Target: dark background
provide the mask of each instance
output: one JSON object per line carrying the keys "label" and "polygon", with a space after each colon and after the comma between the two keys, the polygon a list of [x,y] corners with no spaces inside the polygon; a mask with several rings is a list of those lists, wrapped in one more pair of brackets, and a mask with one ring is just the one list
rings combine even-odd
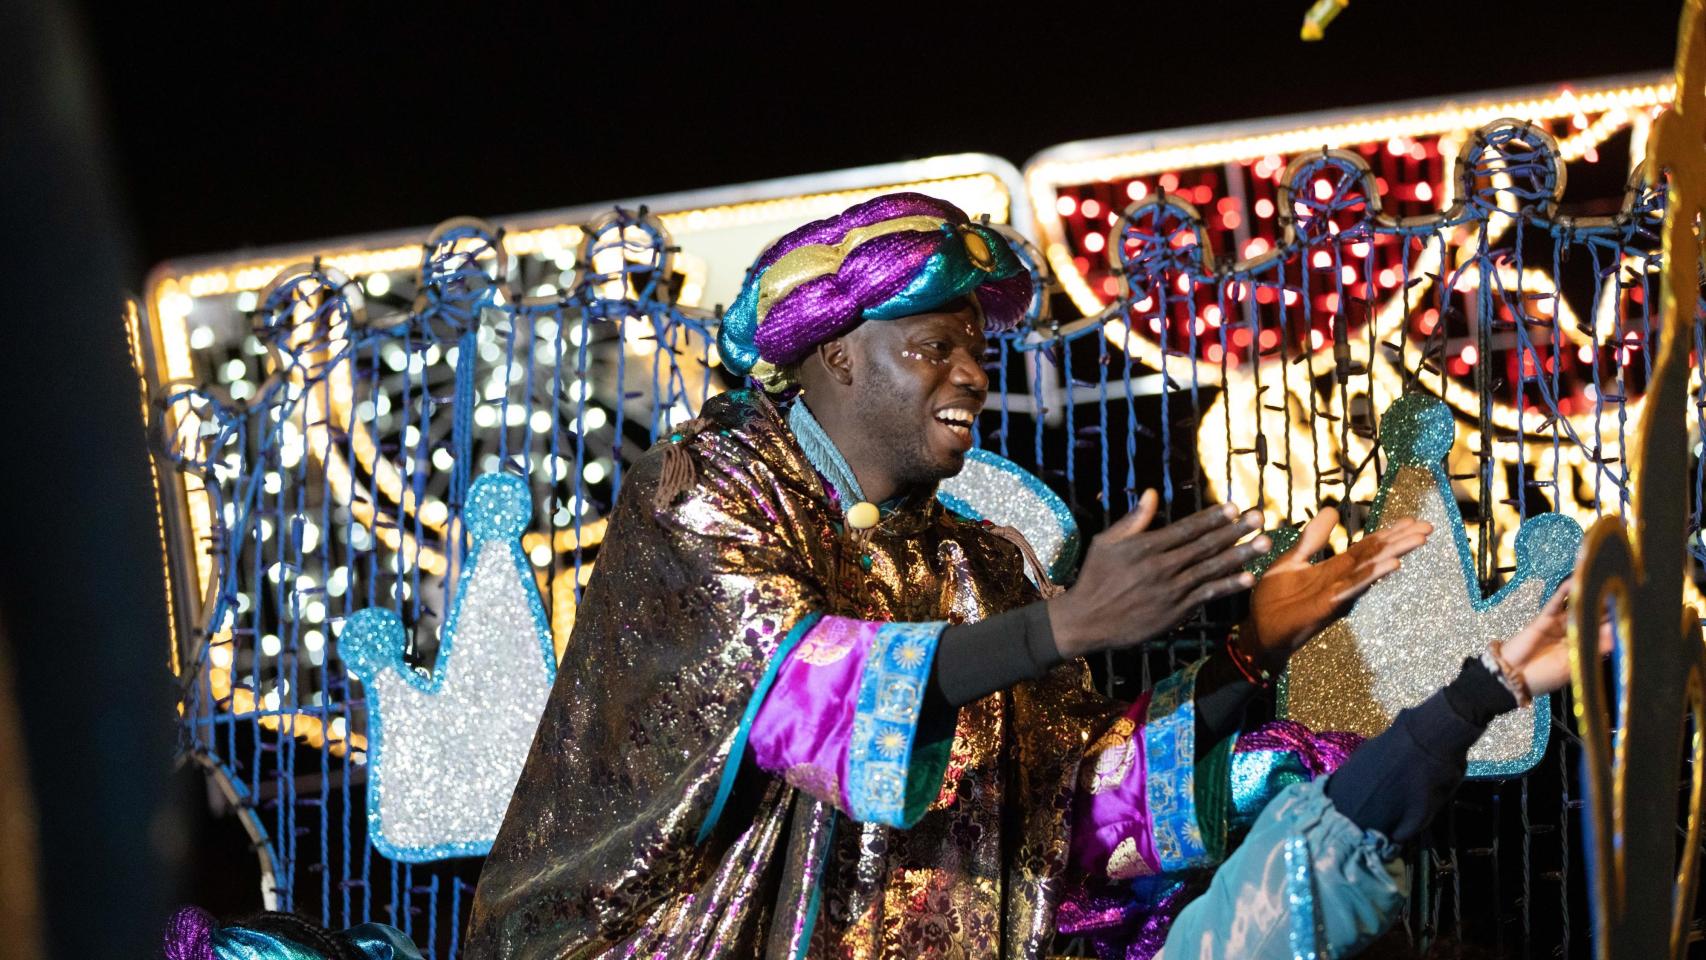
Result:
{"label": "dark background", "polygon": [[[44,939],[51,956],[151,956],[168,908],[184,899],[176,870],[198,846],[194,771],[170,779],[173,725],[155,508],[118,309],[120,292],[139,288],[146,266],[168,257],[433,223],[455,214],[495,215],[961,151],[988,151],[1019,164],[1043,147],[1072,139],[1664,68],[1673,59],[1678,3],[1408,3],[1359,0],[1316,45],[1296,39],[1306,0],[1252,2],[827,5],[736,13],[731,5],[620,4],[589,13],[570,5],[233,3],[219,6],[0,0],[0,223],[6,226],[7,275],[0,288],[0,400],[5,406],[5,499],[0,502],[0,636],[12,658],[0,680],[20,703],[35,812]],[[0,838],[10,852],[27,847],[28,835]],[[28,944],[27,931],[7,931],[6,946]]]}
{"label": "dark background", "polygon": [[587,14],[589,4],[341,5],[237,3],[188,15],[165,15],[159,5],[103,3],[87,7],[118,173],[136,223],[142,260],[438,222],[459,214],[490,216],[962,151],[990,151],[1019,165],[1042,148],[1068,140],[1669,67],[1680,5],[1668,0],[1573,5],[1567,2],[1417,3],[1359,1],[1334,22],[1322,44],[1297,39],[1306,0],[955,4],[793,4],[737,14],[738,4],[618,3]]}

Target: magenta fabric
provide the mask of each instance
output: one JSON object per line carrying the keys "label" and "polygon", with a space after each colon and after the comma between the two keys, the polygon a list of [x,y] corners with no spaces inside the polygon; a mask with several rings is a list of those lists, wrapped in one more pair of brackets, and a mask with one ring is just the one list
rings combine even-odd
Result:
{"label": "magenta fabric", "polygon": [[840,243],[853,230],[896,218],[921,215],[939,217],[955,223],[966,223],[970,220],[961,209],[952,203],[915,192],[897,192],[880,196],[851,206],[837,214],[804,224],[777,240],[762,253],[752,269],[756,273],[772,265],[783,256],[803,246]]}
{"label": "magenta fabric", "polygon": [[218,926],[212,915],[199,908],[191,906],[180,909],[170,920],[164,941],[163,954],[166,960],[214,960],[213,936]]}
{"label": "magenta fabric", "polygon": [[845,813],[851,809],[841,779],[847,768],[863,666],[882,623],[827,615],[815,623],[784,660],[772,686],[754,718],[747,743],[757,766]]}
{"label": "magenta fabric", "polygon": [[[973,295],[981,309],[987,331],[1013,331],[1024,321],[1033,297],[1034,277],[1005,237],[946,201],[915,193],[897,193],[879,197],[794,230],[767,248],[749,273],[739,294],[723,316],[717,339],[725,365],[742,375],[762,360],[782,367],[800,360],[817,344],[840,335],[866,320],[888,320],[933,309],[967,295]],[[905,230],[870,238],[851,249],[832,273],[800,283],[768,307],[760,323],[759,292],[763,276],[782,257],[805,246],[844,243],[850,231],[907,216],[925,216],[940,224],[936,228]],[[964,241],[975,234],[990,260],[972,259]]]}
{"label": "magenta fabric", "polygon": [[[1123,716],[1133,725],[1128,737],[1136,753],[1119,784],[1102,783],[1102,793],[1090,793],[1099,779],[1119,773],[1124,762],[1107,758],[1119,748],[1106,749],[1095,758],[1100,763],[1086,774],[1074,799],[1074,824],[1071,847],[1077,880],[1065,895],[1055,918],[1059,933],[1086,937],[1100,958],[1148,960],[1160,952],[1176,916],[1208,887],[1209,870],[1160,875],[1150,839],[1145,783],[1148,774],[1140,722],[1147,714],[1147,692]],[[1201,811],[1203,817],[1242,813],[1253,817],[1273,794],[1298,776],[1315,780],[1335,770],[1364,739],[1356,734],[1330,731],[1317,733],[1294,721],[1273,721],[1237,738],[1232,753],[1230,811]],[[1105,868],[1115,848],[1128,836],[1135,840],[1147,873],[1111,878]]]}
{"label": "magenta fabric", "polygon": [[1183,908],[1207,888],[1206,878],[1193,876],[1187,880],[1158,884],[1148,897],[1137,895],[1130,884],[1101,881],[1070,890],[1058,909],[1056,916],[1057,930],[1064,935],[1086,937],[1098,957],[1122,960],[1149,960],[1161,951],[1174,920]]}
{"label": "magenta fabric", "polygon": [[1295,755],[1312,780],[1337,769],[1365,739],[1359,734],[1342,731],[1313,731],[1301,723],[1290,720],[1275,720],[1239,737],[1234,748],[1235,755],[1260,751],[1289,752]]}
{"label": "magenta fabric", "polygon": [[888,299],[914,280],[944,241],[940,230],[913,230],[888,234],[864,242],[847,255],[837,272],[803,282],[771,306],[753,339],[762,356],[775,362],[793,362],[817,344],[834,338],[862,322],[861,310],[867,305]]}
{"label": "magenta fabric", "polygon": [[1087,770],[1081,777],[1074,799],[1071,857],[1076,868],[1085,876],[1126,879],[1158,873],[1160,862],[1154,846],[1146,797],[1148,769],[1142,726],[1151,700],[1148,690],[1127,709],[1108,736],[1116,741],[1110,745],[1100,741],[1092,747],[1095,755],[1086,757]]}

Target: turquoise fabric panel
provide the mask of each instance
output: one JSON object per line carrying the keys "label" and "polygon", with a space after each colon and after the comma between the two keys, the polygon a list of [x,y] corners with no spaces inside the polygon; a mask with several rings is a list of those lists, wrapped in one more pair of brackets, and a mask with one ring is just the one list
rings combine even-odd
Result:
{"label": "turquoise fabric panel", "polygon": [[362,950],[370,960],[423,960],[423,956],[415,944],[397,928],[384,924],[368,923],[349,928],[343,935]]}
{"label": "turquoise fabric panel", "polygon": [[[322,953],[282,936],[237,926],[222,928],[213,934],[213,953],[216,960],[329,960]],[[343,934],[344,938],[359,948],[368,960],[423,960],[422,954],[413,942],[397,928],[377,923],[367,923],[350,928]]]}
{"label": "turquoise fabric panel", "polygon": [[[1398,848],[1376,832],[1362,830],[1338,812],[1324,795],[1325,779],[1289,786],[1260,814],[1246,839],[1216,872],[1208,890],[1184,908],[1173,924],[1160,957],[1167,960],[1293,960],[1300,955],[1293,947],[1294,924],[1306,930],[1317,925],[1322,937],[1318,952],[1321,957],[1351,956],[1384,933],[1400,915],[1408,895],[1408,885]],[[1299,885],[1288,870],[1287,845],[1292,846],[1294,865],[1299,850],[1307,848],[1316,916],[1293,917],[1292,899]],[[1299,902],[1298,908],[1311,911],[1311,904]]]}

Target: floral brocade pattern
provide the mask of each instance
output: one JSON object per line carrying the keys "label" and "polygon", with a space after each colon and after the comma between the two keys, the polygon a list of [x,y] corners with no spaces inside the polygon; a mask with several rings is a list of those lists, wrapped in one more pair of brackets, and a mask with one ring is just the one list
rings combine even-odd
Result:
{"label": "floral brocade pattern", "polygon": [[1000,955],[1001,892],[1005,883],[1000,808],[1005,793],[1000,762],[1001,733],[1007,713],[1001,697],[991,697],[962,709],[942,793],[922,819],[908,832],[844,821],[824,887],[824,910],[810,956],[862,960],[922,956],[983,957]]}
{"label": "floral brocade pattern", "polygon": [[1131,718],[1121,717],[1106,734],[1088,749],[1087,759],[1091,761],[1086,768],[1081,785],[1087,788],[1092,795],[1100,794],[1122,782],[1129,774],[1136,760],[1137,746],[1133,737],[1135,727]]}
{"label": "floral brocade pattern", "polygon": [[860,631],[847,628],[847,621],[840,618],[827,618],[806,634],[791,655],[802,662],[816,666],[829,666],[844,660],[856,647],[860,638]]}
{"label": "floral brocade pattern", "polygon": [[[962,709],[936,801],[910,831],[856,823],[777,779],[744,771],[707,841],[695,844],[753,691],[792,625],[813,612],[872,621],[973,621],[1036,599],[1017,549],[977,526],[956,521],[934,498],[921,497],[886,516],[859,552],[842,536],[815,475],[768,401],[744,391],[713,398],[701,413],[711,426],[685,439],[698,479],[666,511],[652,509],[664,452],[656,448],[638,461],[626,480],[536,739],[477,891],[465,953],[471,960],[527,960],[640,953],[678,958],[754,956],[809,936],[809,957],[1035,957],[1047,945],[1063,879],[1070,800],[1083,750],[1120,711],[1091,691],[1081,662]],[[808,652],[814,659],[847,655],[829,642]]]}
{"label": "floral brocade pattern", "polygon": [[821,767],[807,764],[801,764],[789,768],[784,777],[785,782],[790,786],[803,791],[813,796],[832,797],[840,793],[840,780],[834,772]]}

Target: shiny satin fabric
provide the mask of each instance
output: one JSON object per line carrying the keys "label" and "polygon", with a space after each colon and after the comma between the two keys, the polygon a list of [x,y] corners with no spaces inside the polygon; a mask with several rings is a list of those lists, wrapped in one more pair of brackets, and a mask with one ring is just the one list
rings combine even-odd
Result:
{"label": "shiny satin fabric", "polygon": [[712,425],[685,439],[698,479],[665,510],[653,509],[663,450],[645,454],[628,475],[529,757],[479,884],[465,953],[471,960],[651,955],[679,958],[801,954],[825,957],[1038,956],[1050,940],[1065,869],[1070,801],[1082,750],[1119,714],[1119,706],[1093,693],[1082,661],[960,709],[942,787],[928,811],[910,831],[855,822],[773,777],[745,768],[706,842],[696,843],[755,687],[792,626],[812,612],[877,621],[973,621],[1036,599],[1016,548],[922,496],[893,510],[861,546],[841,533],[820,481],[763,395],[742,391],[713,398],[700,415]]}
{"label": "shiny satin fabric", "polygon": [[[1073,855],[1077,875],[1087,879],[1071,889],[1057,912],[1057,925],[1063,934],[1086,937],[1100,957],[1124,960],[1150,960],[1161,951],[1180,912],[1196,901],[1225,868],[1214,862],[1165,865],[1153,853],[1153,787],[1166,779],[1172,764],[1153,767],[1144,734],[1155,718],[1147,693],[1087,752],[1075,804]],[[1242,837],[1267,814],[1271,802],[1295,786],[1321,780],[1339,767],[1364,738],[1349,732],[1314,732],[1293,720],[1268,723],[1217,747],[1195,770],[1190,819],[1203,825],[1204,834],[1215,828]],[[1249,850],[1236,841],[1227,862],[1242,870],[1271,851]],[[1214,754],[1230,752],[1223,769],[1214,774]],[[1230,927],[1229,912],[1209,914]],[[1162,683],[1190,677],[1189,667]],[[1218,861],[1222,851],[1217,849],[1208,860]],[[1344,844],[1320,849],[1345,850]]]}
{"label": "shiny satin fabric", "polygon": [[1215,873],[1206,890],[1186,904],[1169,928],[1159,960],[1302,960],[1313,957],[1352,957],[1390,929],[1408,897],[1407,873],[1397,847],[1376,831],[1361,829],[1338,811],[1324,794],[1325,777],[1289,785],[1262,808],[1245,840]]}
{"label": "shiny satin fabric", "polygon": [[951,746],[951,730],[943,730],[928,742],[919,742],[923,702],[942,624],[883,623],[830,616],[816,621],[792,650],[784,656],[774,684],[765,692],[749,726],[749,754],[756,766],[857,821],[882,823],[904,829],[912,827],[937,797]]}
{"label": "shiny satin fabric", "polygon": [[[282,935],[238,926],[229,926],[212,933],[207,960],[331,960],[325,954]],[[342,934],[343,938],[357,949],[366,960],[421,960],[421,954],[414,943],[398,929],[382,924],[369,923],[350,928]]]}

